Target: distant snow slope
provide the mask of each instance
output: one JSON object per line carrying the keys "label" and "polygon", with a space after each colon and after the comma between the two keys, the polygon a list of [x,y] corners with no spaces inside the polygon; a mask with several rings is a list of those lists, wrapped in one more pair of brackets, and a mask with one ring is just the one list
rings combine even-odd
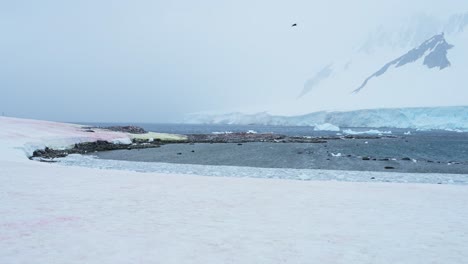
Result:
{"label": "distant snow slope", "polygon": [[396,49],[404,49],[413,48],[434,35],[443,32],[450,36],[453,36],[462,33],[468,27],[468,9],[463,12],[454,13],[446,17],[440,17],[433,15],[421,13],[415,14],[400,21],[390,21],[391,23],[383,24],[375,28],[375,30],[369,33],[367,38],[359,46],[358,51],[365,53],[372,54],[376,52],[381,48],[386,47],[390,47]]}
{"label": "distant snow slope", "polygon": [[[195,263],[308,263],[312,261],[341,264],[376,263],[389,264],[398,263],[419,264],[434,263],[455,264],[464,263],[468,257],[466,246],[468,242],[468,186],[420,184],[314,182],[265,179],[187,176],[182,175],[94,169],[46,164],[28,160],[21,149],[30,141],[47,143],[57,137],[69,143],[86,137],[93,138],[92,133],[81,135],[74,125],[28,120],[0,118],[0,264],[32,263],[66,264],[83,263],[95,264],[152,263],[176,264]],[[106,135],[98,136],[113,138],[118,134]]]}
{"label": "distant snow slope", "polygon": [[186,122],[190,123],[221,124],[237,124],[246,125],[250,124],[304,126],[316,126],[320,129],[320,125],[328,123],[341,127],[371,127],[375,128],[382,127],[407,128],[420,129],[455,129],[468,130],[468,106],[464,107],[449,107],[427,108],[376,109],[368,110],[361,110],[345,112],[318,112],[297,116],[285,116],[271,115],[267,113],[251,114],[234,113],[217,115],[195,114],[188,116]]}

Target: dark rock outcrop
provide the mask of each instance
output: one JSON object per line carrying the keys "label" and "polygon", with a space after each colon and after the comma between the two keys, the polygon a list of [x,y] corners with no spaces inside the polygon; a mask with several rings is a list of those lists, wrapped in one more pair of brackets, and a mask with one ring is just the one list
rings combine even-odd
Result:
{"label": "dark rock outcrop", "polygon": [[143,143],[121,144],[117,144],[105,141],[99,140],[98,141],[92,142],[76,143],[72,148],[63,150],[59,149],[52,149],[47,147],[42,150],[38,150],[34,151],[30,159],[38,159],[41,161],[48,160],[52,160],[56,158],[62,158],[67,156],[70,154],[86,154],[95,152],[100,151],[106,151],[124,149],[132,149],[153,148],[158,147],[161,145],[159,141],[155,141],[151,142],[147,141]]}
{"label": "dark rock outcrop", "polygon": [[136,126],[111,126],[109,127],[102,127],[102,129],[105,129],[118,132],[121,132],[135,134],[144,134],[148,132],[144,129],[140,127]]}

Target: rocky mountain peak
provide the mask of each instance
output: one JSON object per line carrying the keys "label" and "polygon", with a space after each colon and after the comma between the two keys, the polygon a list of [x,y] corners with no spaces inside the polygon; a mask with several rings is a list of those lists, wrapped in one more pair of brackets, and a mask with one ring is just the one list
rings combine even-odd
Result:
{"label": "rocky mountain peak", "polygon": [[389,62],[382,67],[363,82],[360,87],[354,90],[353,93],[357,93],[361,91],[368,83],[372,79],[380,76],[386,73],[391,67],[398,68],[417,61],[423,59],[423,65],[427,66],[429,69],[438,67],[441,70],[450,66],[450,62],[447,57],[448,50],[454,47],[454,46],[448,43],[445,38],[443,33],[436,35],[425,41],[417,47],[409,51],[405,54]]}

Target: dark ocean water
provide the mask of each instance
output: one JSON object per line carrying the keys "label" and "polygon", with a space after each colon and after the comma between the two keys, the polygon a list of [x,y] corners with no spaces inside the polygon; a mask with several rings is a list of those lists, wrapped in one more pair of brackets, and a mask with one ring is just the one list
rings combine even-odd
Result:
{"label": "dark ocean water", "polygon": [[[209,134],[215,132],[246,132],[250,130],[260,133],[270,133],[281,134],[291,136],[323,136],[336,135],[337,131],[314,131],[314,127],[310,126],[280,126],[258,125],[236,125],[202,124],[161,124],[139,123],[84,123],[85,125],[96,126],[132,125],[141,127],[149,131],[178,134]],[[379,131],[392,131],[392,133],[397,135],[399,134],[403,135],[409,131],[415,131],[410,129],[400,129],[378,128]],[[362,131],[368,131],[373,129],[371,128],[342,128],[342,130],[350,129],[357,132]],[[447,133],[444,131],[440,131],[436,133]],[[419,132],[422,133],[428,133],[433,134],[433,132]]]}
{"label": "dark ocean water", "polygon": [[[103,159],[174,163],[186,164],[221,165],[275,168],[321,169],[346,170],[418,172],[427,173],[447,173],[468,174],[468,133],[462,133],[443,131],[419,131],[404,129],[378,128],[379,131],[391,131],[391,135],[397,138],[330,140],[324,144],[286,143],[251,143],[239,145],[235,144],[173,144],[154,149],[134,150],[124,150],[96,153],[97,157]],[[335,136],[343,131],[314,131],[313,127],[300,127],[217,125],[154,124],[130,124],[140,126],[150,131],[181,134],[209,133],[218,132],[245,132],[250,130],[260,133],[271,133],[284,134],[292,136]],[[350,129],[355,132],[369,131],[369,128],[345,128],[341,130]],[[89,125],[107,126],[116,124],[94,124]]]}

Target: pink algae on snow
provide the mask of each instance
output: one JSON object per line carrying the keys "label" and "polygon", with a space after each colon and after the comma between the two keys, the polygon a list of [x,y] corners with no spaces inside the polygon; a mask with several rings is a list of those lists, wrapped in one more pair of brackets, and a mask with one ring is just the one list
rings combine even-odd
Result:
{"label": "pink algae on snow", "polygon": [[21,145],[28,151],[34,150],[38,146],[44,145],[61,148],[64,147],[68,147],[76,143],[85,142],[92,142],[100,140],[112,142],[116,140],[126,139],[130,138],[129,134],[121,132],[117,132],[100,129],[93,129],[92,132],[86,129],[85,126],[74,124],[23,119],[4,117],[0,117],[0,138],[7,139],[10,144]]}
{"label": "pink algae on snow", "polygon": [[16,222],[12,222],[0,224],[0,228],[4,228],[8,230],[13,230],[24,229],[31,230],[43,228],[50,226],[67,223],[75,222],[81,220],[81,218],[80,217],[68,216],[61,216],[59,217],[54,217],[44,218],[28,221]]}
{"label": "pink algae on snow", "polygon": [[[22,138],[26,137],[32,139],[48,137],[59,137],[80,138],[92,140],[113,140],[119,138],[128,137],[127,133],[116,132],[99,129],[95,129],[94,132],[89,132],[85,131],[84,126],[75,124],[51,122],[49,121],[43,121],[23,119],[0,117],[0,127],[1,125],[0,135],[5,134],[5,136],[13,138],[15,137]],[[13,130],[8,128],[16,128]]]}

